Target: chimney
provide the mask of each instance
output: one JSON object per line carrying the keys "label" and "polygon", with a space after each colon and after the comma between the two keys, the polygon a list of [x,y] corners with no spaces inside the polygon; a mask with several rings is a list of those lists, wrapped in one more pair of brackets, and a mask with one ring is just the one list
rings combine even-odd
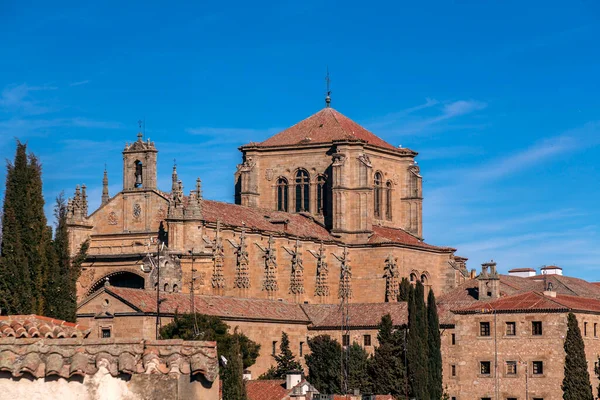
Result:
{"label": "chimney", "polygon": [[243,373],[243,380],[246,381],[252,380],[252,375],[250,371],[248,370],[244,370]]}
{"label": "chimney", "polygon": [[544,295],[544,296],[556,298],[556,291],[553,290],[553,286],[552,282],[548,282],[545,289],[543,293]]}
{"label": "chimney", "polygon": [[286,390],[290,390],[300,383],[302,379],[302,371],[290,371],[286,373]]}

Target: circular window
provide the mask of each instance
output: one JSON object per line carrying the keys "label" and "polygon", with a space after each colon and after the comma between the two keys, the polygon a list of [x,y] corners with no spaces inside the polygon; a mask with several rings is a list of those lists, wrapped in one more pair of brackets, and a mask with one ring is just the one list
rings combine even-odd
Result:
{"label": "circular window", "polygon": [[104,299],[103,304],[105,307],[109,306],[109,301],[108,299]]}

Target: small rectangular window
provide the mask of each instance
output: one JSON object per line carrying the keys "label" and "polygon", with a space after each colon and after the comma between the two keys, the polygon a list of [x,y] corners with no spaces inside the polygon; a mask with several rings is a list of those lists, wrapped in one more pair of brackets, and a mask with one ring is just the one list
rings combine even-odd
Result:
{"label": "small rectangular window", "polygon": [[489,361],[481,361],[480,364],[480,374],[485,375],[489,375],[491,372],[491,362]]}
{"label": "small rectangular window", "polygon": [[276,355],[276,353],[277,341],[273,341],[272,344],[272,355]]}
{"label": "small rectangular window", "polygon": [[532,366],[532,371],[534,375],[539,375],[543,374],[543,362],[541,361],[533,361]]}
{"label": "small rectangular window", "polygon": [[303,355],[303,348],[304,342],[300,342],[299,347],[299,356],[302,357]]}
{"label": "small rectangular window", "polygon": [[517,373],[517,362],[515,361],[507,361],[506,364],[506,374],[509,375],[516,375]]}
{"label": "small rectangular window", "polygon": [[517,400],[517,398],[513,397],[507,397],[506,400]]}
{"label": "small rectangular window", "polygon": [[451,365],[451,376],[454,377],[456,376],[456,365]]}
{"label": "small rectangular window", "polygon": [[532,335],[536,335],[537,336],[542,335],[542,322],[540,321],[532,321]]}
{"label": "small rectangular window", "polygon": [[451,344],[454,345],[456,344],[456,336],[453,332],[451,335]]}
{"label": "small rectangular window", "polygon": [[110,338],[111,336],[111,329],[109,328],[102,328],[101,331],[101,337],[104,338]]}
{"label": "small rectangular window", "polygon": [[343,335],[342,340],[343,347],[344,346],[349,346],[350,344],[350,340],[349,335]]}
{"label": "small rectangular window", "polygon": [[584,322],[584,336],[587,336],[587,330],[588,322]]}
{"label": "small rectangular window", "polygon": [[594,323],[593,330],[594,328],[594,337],[597,337],[597,323]]}
{"label": "small rectangular window", "polygon": [[364,346],[371,346],[371,335],[369,334],[367,334],[363,336],[364,344]]}
{"label": "small rectangular window", "polygon": [[516,334],[516,323],[514,322],[506,322],[506,336],[515,336]]}
{"label": "small rectangular window", "polygon": [[490,322],[480,322],[480,336],[490,336]]}
{"label": "small rectangular window", "polygon": [[538,397],[534,397],[536,398],[532,398],[532,400],[543,400],[545,399]]}
{"label": "small rectangular window", "polygon": [[482,397],[481,400],[491,400],[491,397]]}

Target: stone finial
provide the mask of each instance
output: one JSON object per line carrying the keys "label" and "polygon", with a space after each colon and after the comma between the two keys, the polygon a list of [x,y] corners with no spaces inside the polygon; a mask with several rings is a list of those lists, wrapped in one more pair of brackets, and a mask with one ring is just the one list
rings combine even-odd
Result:
{"label": "stone finial", "polygon": [[173,165],[172,178],[172,192],[173,192],[177,191],[178,187],[178,177],[176,164]]}

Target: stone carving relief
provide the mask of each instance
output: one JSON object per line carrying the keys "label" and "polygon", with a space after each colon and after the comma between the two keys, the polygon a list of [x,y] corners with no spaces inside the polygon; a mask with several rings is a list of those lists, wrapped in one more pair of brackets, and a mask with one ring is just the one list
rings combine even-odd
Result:
{"label": "stone carving relief", "polygon": [[344,154],[335,152],[332,156],[333,160],[333,166],[341,166],[345,163],[346,157]]}
{"label": "stone carving relief", "polygon": [[107,219],[108,219],[108,224],[111,225],[117,225],[118,223],[118,219],[117,214],[113,211],[111,212],[110,212]]}
{"label": "stone carving relief", "polygon": [[269,168],[265,170],[265,179],[266,177],[267,181],[271,181],[273,179],[274,175],[274,170]]}
{"label": "stone carving relief", "polygon": [[264,248],[257,243],[255,244],[263,251],[264,255],[263,257],[265,261],[265,275],[263,283],[262,290],[269,292],[274,292],[278,290],[277,277],[277,267],[275,249],[273,246],[274,242],[272,235],[268,239],[268,247]]}
{"label": "stone carving relief", "polygon": [[139,219],[141,217],[142,209],[139,203],[135,203],[133,207],[133,216],[135,219]]}
{"label": "stone carving relief", "polygon": [[398,185],[400,180],[399,174],[398,173],[394,173],[392,177],[392,182],[393,180],[394,185]]}
{"label": "stone carving relief", "polygon": [[323,244],[321,243],[318,253],[312,250],[308,250],[317,260],[315,295],[321,297],[325,296],[329,296],[328,273],[328,268],[326,260],[326,256]]}
{"label": "stone carving relief", "polygon": [[95,269],[93,268],[87,268],[87,269],[83,271],[79,280],[80,283],[82,288],[87,289],[94,281],[95,273]]}
{"label": "stone carving relief", "polygon": [[240,240],[239,245],[229,239],[230,244],[235,248],[236,260],[236,271],[234,281],[234,287],[242,289],[248,289],[250,286],[248,261],[248,252],[246,248],[246,244],[245,229],[243,229],[240,236]]}
{"label": "stone carving relief", "polygon": [[212,287],[215,288],[225,288],[225,279],[223,270],[224,260],[224,253],[223,244],[221,239],[219,235],[220,233],[220,221],[217,221],[217,227],[215,239],[213,242],[213,274],[211,279]]}
{"label": "stone carving relief", "polygon": [[304,271],[300,248],[300,243],[297,239],[293,249],[283,248],[292,256],[291,265],[291,275],[290,288],[289,292],[293,294],[300,294],[304,293],[303,276],[303,271]]}
{"label": "stone carving relief", "polygon": [[368,167],[372,167],[371,161],[367,154],[360,154],[362,155],[358,156],[358,160],[362,162],[362,163]]}
{"label": "stone carving relief", "polygon": [[394,258],[392,254],[389,254],[385,262],[385,268],[384,277],[386,280],[386,302],[396,302],[399,294],[399,286],[398,277],[399,275],[397,265],[397,258]]}
{"label": "stone carving relief", "polygon": [[339,285],[338,298],[346,300],[351,298],[352,296],[351,279],[352,275],[350,263],[350,259],[348,257],[348,252],[346,247],[344,247],[343,254],[339,256],[332,254],[340,263],[340,280]]}

